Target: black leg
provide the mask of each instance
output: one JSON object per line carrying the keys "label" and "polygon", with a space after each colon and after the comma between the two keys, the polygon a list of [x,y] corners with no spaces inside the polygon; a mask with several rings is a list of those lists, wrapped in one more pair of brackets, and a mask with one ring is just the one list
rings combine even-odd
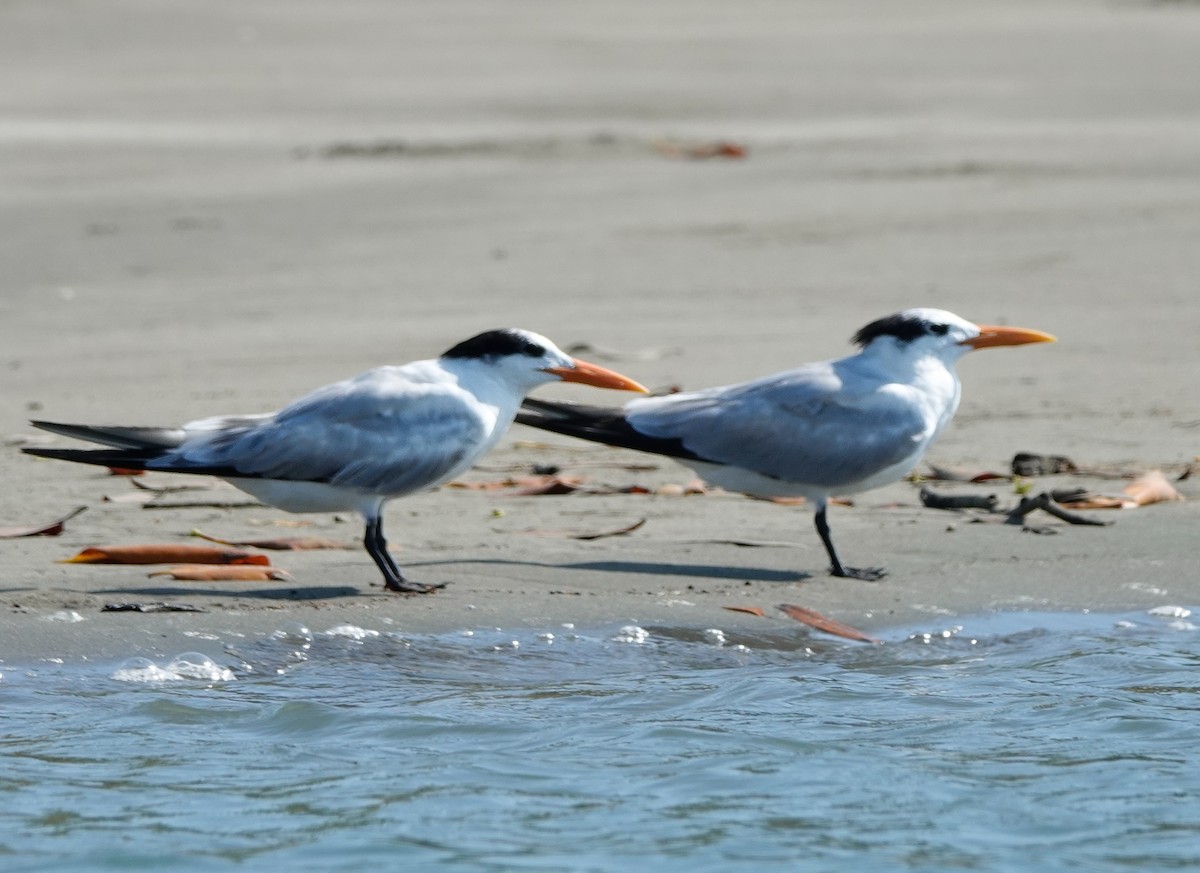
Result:
{"label": "black leg", "polygon": [[404,576],[390,555],[382,529],[382,518],[378,516],[367,520],[364,538],[364,546],[384,576],[384,589],[404,593],[430,593],[443,585],[432,586],[409,582]]}
{"label": "black leg", "polygon": [[817,531],[826,549],[832,565],[831,574],[837,577],[852,578],[867,581],[878,581],[888,574],[885,568],[856,568],[843,566],[838,557],[833,544],[826,515],[826,506],[822,502],[815,514],[814,520]]}

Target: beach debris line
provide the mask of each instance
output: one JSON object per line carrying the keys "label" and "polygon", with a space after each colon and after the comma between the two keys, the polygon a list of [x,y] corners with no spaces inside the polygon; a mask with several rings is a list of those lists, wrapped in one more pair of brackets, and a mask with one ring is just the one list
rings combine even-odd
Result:
{"label": "beach debris line", "polygon": [[235,541],[214,537],[194,528],[188,535],[222,545],[240,547],[247,547],[268,550],[346,550],[355,548],[356,544],[313,536],[281,537]]}
{"label": "beach debris line", "polygon": [[243,564],[267,566],[271,563],[268,556],[238,549],[190,544],[150,544],[138,545],[95,546],[86,548],[70,558],[62,559],[58,563],[145,565],[150,564]]}
{"label": "beach debris line", "polygon": [[16,538],[38,536],[60,536],[64,531],[66,522],[76,517],[88,508],[84,506],[79,506],[67,514],[50,522],[32,525],[0,526],[0,538]]}
{"label": "beach debris line", "polygon": [[960,511],[974,509],[982,510],[986,515],[1001,518],[1008,524],[1024,524],[1026,516],[1037,510],[1042,510],[1071,524],[1105,526],[1111,522],[1095,520],[1068,511],[1057,503],[1055,492],[1046,491],[1034,496],[1022,496],[1017,506],[1007,510],[1000,508],[998,498],[994,495],[944,495],[923,487],[920,492],[920,498],[923,506],[939,510]]}
{"label": "beach debris line", "polygon": [[240,564],[232,565],[204,564],[183,564],[147,573],[148,578],[169,577],[178,581],[277,581],[290,579],[291,575],[286,571],[276,567]]}
{"label": "beach debris line", "polygon": [[876,644],[882,644],[881,640],[873,638],[859,630],[843,623],[829,618],[814,610],[793,604],[780,604],[777,608],[790,618],[826,633],[858,641]]}
{"label": "beach debris line", "polygon": [[928,508],[947,510],[979,509],[989,514],[1004,515],[1004,521],[1009,524],[1024,524],[1027,515],[1040,509],[1072,525],[1106,526],[1112,523],[1080,515],[1074,510],[1129,509],[1161,502],[1183,501],[1183,497],[1160,470],[1151,470],[1136,477],[1123,488],[1119,495],[1094,494],[1085,488],[1052,489],[1034,495],[1022,494],[1019,503],[1011,509],[1001,509],[996,495],[950,495],[940,494],[928,488],[921,488],[920,495],[922,505]]}

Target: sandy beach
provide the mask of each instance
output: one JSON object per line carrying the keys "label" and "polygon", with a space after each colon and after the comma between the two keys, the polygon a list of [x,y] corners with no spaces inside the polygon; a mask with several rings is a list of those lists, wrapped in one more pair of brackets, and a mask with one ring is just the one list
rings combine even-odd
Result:
{"label": "sandy beach", "polygon": [[[58,564],[93,544],[185,542],[193,529],[230,540],[304,534],[358,543],[359,519],[282,514],[213,481],[141,504],[129,479],[20,454],[20,446],[69,444],[29,428],[28,419],[168,425],[213,414],[269,411],[313,388],[380,364],[430,357],[484,328],[524,326],[655,388],[719,385],[846,353],[856,328],[910,305],[940,306],[977,321],[1024,325],[1057,334],[1057,345],[981,352],[960,363],[965,396],[957,418],[927,459],[938,466],[1004,472],[1017,451],[1067,455],[1086,472],[1034,478],[1027,487],[1119,491],[1126,482],[1102,474],[1160,469],[1177,478],[1200,452],[1200,54],[1200,6],[1191,3],[1005,2],[605,4],[329,2],[175,5],[124,1],[5,5],[0,24],[0,256],[5,267],[0,302],[1,527],[47,521],[86,505],[61,536],[0,539],[0,659],[106,657],[202,650],[297,623],[319,630],[342,623],[419,633],[486,627],[665,625],[760,635],[806,633],[773,607],[794,602],[872,632],[997,609],[1114,611],[1200,603],[1198,477],[1175,483],[1187,501],[1098,513],[1111,526],[1076,527],[1039,515],[1042,534],[921,507],[916,483],[901,482],[831,510],[834,537],[850,564],[885,564],[892,574],[879,584],[832,579],[808,510],[721,493],[678,495],[691,472],[659,459],[574,442],[518,427],[466,482],[492,483],[546,464],[586,479],[587,490],[561,496],[518,496],[516,489],[447,488],[392,503],[386,524],[398,562],[420,581],[450,583],[432,597],[390,597],[362,549],[270,553],[290,581],[197,583],[147,577],[155,568]],[[167,601],[203,612],[107,613],[105,603]],[[1012,482],[939,486],[1017,503]],[[622,396],[556,385],[538,395],[618,404]],[[642,521],[632,534],[576,539]],[[151,487],[190,484],[165,476],[143,478]],[[726,610],[728,606],[763,606],[766,618]]]}

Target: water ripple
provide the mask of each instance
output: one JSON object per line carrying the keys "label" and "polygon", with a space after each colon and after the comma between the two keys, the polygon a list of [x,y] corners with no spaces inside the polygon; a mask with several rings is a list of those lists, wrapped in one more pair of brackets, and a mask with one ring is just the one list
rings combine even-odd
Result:
{"label": "water ripple", "polygon": [[227,662],[202,670],[174,681],[121,681],[109,667],[68,665],[5,673],[0,777],[0,849],[8,869],[223,869],[242,865],[320,871],[357,869],[367,864],[448,870],[617,870],[842,869],[870,864],[891,869],[1025,870],[1033,857],[1041,869],[1155,869],[1192,863],[1200,824],[1200,782],[1189,756],[1200,739],[1200,635],[1175,610],[1135,616],[995,616],[953,627],[898,630],[883,647],[820,642],[802,632],[754,637],[667,628],[497,631],[427,637],[294,628],[230,650]]}

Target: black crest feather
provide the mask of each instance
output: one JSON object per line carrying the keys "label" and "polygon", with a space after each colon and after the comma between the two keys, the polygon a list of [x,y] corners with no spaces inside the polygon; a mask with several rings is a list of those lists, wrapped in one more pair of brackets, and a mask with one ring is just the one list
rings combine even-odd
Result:
{"label": "black crest feather", "polygon": [[855,334],[852,341],[861,346],[865,346],[878,337],[891,336],[902,342],[910,342],[929,333],[929,324],[923,319],[914,315],[903,313],[898,313],[884,317],[872,322],[861,329]]}
{"label": "black crest feather", "polygon": [[462,342],[443,353],[442,358],[476,359],[495,358],[511,355],[523,355],[535,358],[540,357],[546,353],[547,349],[521,332],[513,329],[501,329],[484,332]]}

